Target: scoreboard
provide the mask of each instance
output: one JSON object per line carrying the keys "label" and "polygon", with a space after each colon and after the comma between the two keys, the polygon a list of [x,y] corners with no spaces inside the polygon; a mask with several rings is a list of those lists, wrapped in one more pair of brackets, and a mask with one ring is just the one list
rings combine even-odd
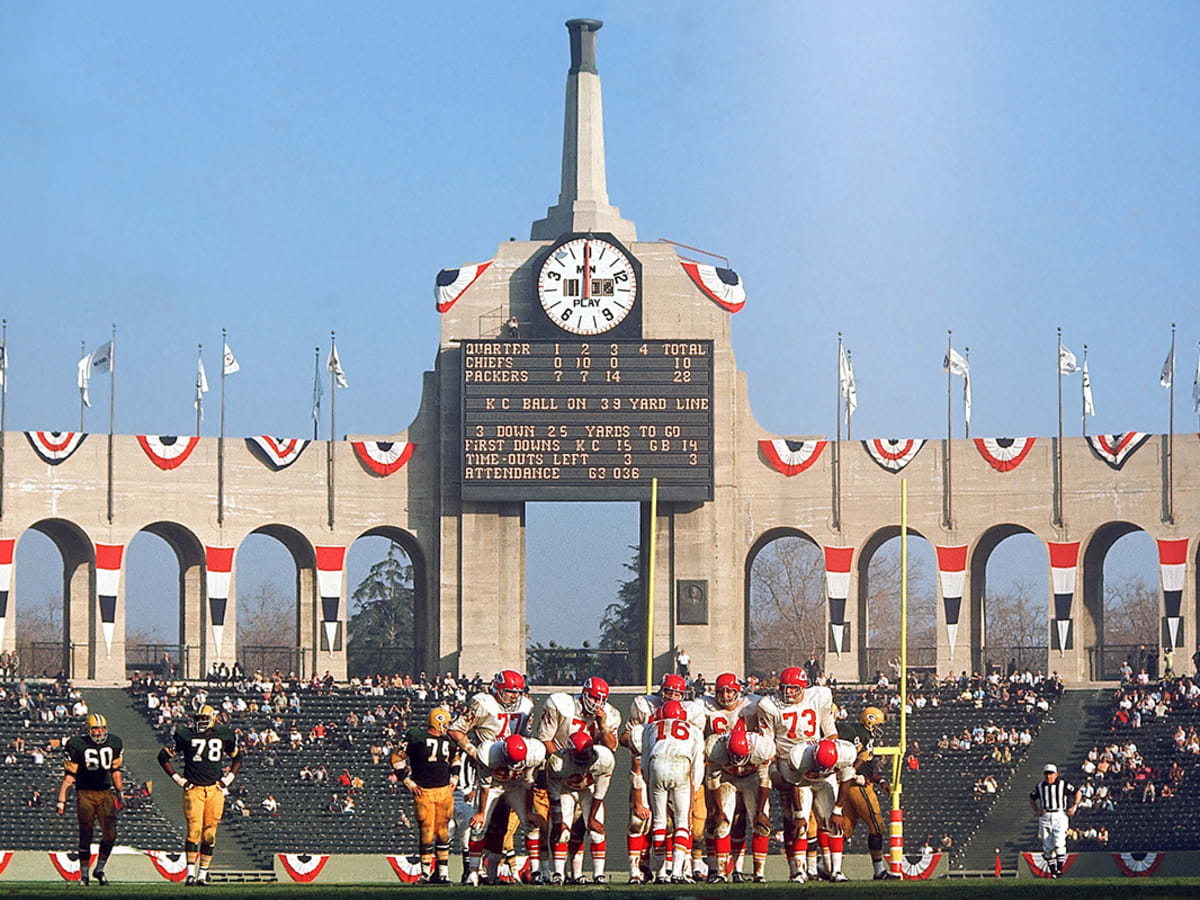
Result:
{"label": "scoreboard", "polygon": [[651,478],[657,478],[659,499],[677,501],[708,501],[713,495],[713,342],[709,340],[500,340],[467,340],[462,343],[461,497],[470,501],[563,500],[650,500]]}

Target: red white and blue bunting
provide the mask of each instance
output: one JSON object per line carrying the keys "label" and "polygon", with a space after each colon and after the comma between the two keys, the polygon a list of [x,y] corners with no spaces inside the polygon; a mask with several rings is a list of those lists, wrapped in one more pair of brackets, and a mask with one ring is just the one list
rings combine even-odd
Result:
{"label": "red white and blue bunting", "polygon": [[5,635],[8,602],[11,584],[13,557],[15,545],[15,539],[0,540],[0,647],[2,647]]}
{"label": "red white and blue bunting", "polygon": [[1144,444],[1149,437],[1149,433],[1135,432],[1126,432],[1117,434],[1088,435],[1087,441],[1094,454],[1114,470],[1120,470],[1129,457]]}
{"label": "red white and blue bunting", "polygon": [[1181,618],[1181,603],[1186,573],[1188,538],[1173,540],[1157,540],[1160,560],[1160,571],[1164,603],[1164,644],[1174,648],[1182,647]]}
{"label": "red white and blue bunting", "polygon": [[716,267],[691,261],[681,261],[681,266],[698,288],[710,299],[731,313],[736,313],[744,307],[746,299],[744,287],[740,277],[733,269]]}
{"label": "red white and blue bunting", "polygon": [[832,642],[834,651],[840,656],[843,652],[849,652],[849,628],[845,616],[854,547],[823,547],[826,566],[826,579]]}
{"label": "red white and blue bunting", "polygon": [[767,440],[759,440],[759,447],[769,465],[789,478],[804,471],[814,464],[827,444],[827,440],[797,440],[787,439]]}
{"label": "red white and blue bunting", "polygon": [[186,461],[199,442],[199,436],[186,437],[146,435],[136,435],[137,441],[151,461],[162,470],[170,470],[176,468]]}
{"label": "red white and blue bunting", "polygon": [[[1021,852],[1021,856],[1032,874],[1039,878],[1050,878],[1051,874],[1042,853]],[[1078,854],[1073,853],[1067,854],[1060,871],[1065,874],[1068,869],[1073,865],[1077,858]]]}
{"label": "red white and blue bunting", "polygon": [[15,851],[0,851],[0,874],[2,874],[13,857]]}
{"label": "red white and blue bunting", "polygon": [[418,881],[422,871],[421,864],[419,858],[397,855],[386,855],[387,860],[401,882],[407,884],[412,884]]}
{"label": "red white and blue bunting", "polygon": [[904,469],[915,457],[925,443],[925,439],[875,439],[862,441],[863,446],[874,461],[889,472],[898,472]]}
{"label": "red white and blue bunting", "polygon": [[1077,568],[1080,542],[1057,542],[1047,541],[1051,572],[1051,577],[1054,596],[1054,619],[1051,637],[1052,649],[1066,650],[1072,648],[1071,619],[1071,609],[1076,586]]}
{"label": "red white and blue bunting", "polygon": [[491,265],[492,261],[467,265],[459,268],[443,269],[436,275],[434,290],[436,308],[439,313],[446,313]]}
{"label": "red white and blue bunting", "polygon": [[1035,438],[1031,437],[1024,438],[975,438],[974,442],[980,453],[992,468],[1000,472],[1008,472],[1014,469],[1023,462],[1035,443]]}
{"label": "red white and blue bunting", "polygon": [[901,869],[904,880],[927,880],[933,875],[942,857],[942,853],[926,850],[918,857],[910,857],[906,855],[901,857]]}
{"label": "red white and blue bunting", "polygon": [[227,609],[235,547],[206,546],[206,591],[209,607],[209,620],[216,648],[217,659],[223,659],[222,652],[223,633]]}
{"label": "red white and blue bunting", "polygon": [[114,633],[116,607],[119,589],[122,560],[124,545],[97,544],[95,545],[96,557],[96,588],[103,636],[106,646],[106,653],[111,659],[111,645]]}
{"label": "red white and blue bunting", "polygon": [[82,432],[28,431],[25,434],[30,444],[39,457],[45,462],[51,465],[57,465],[69,458],[78,448],[88,435]]}
{"label": "red white and blue bunting", "polygon": [[1131,853],[1113,853],[1112,858],[1123,875],[1127,877],[1151,877],[1158,868],[1166,854],[1162,852],[1133,852]]}
{"label": "red white and blue bunting", "polygon": [[[67,852],[49,852],[50,862],[64,881],[75,882],[80,881],[80,860],[78,851],[71,851]],[[97,853],[91,853],[89,859],[89,868],[94,864],[97,858]]]}
{"label": "red white and blue bunting", "polygon": [[155,869],[164,879],[174,882],[180,882],[185,880],[188,868],[185,855],[181,852],[173,852],[158,850],[149,850],[145,852]]}
{"label": "red white and blue bunting", "polygon": [[416,444],[411,442],[367,441],[352,441],[351,444],[360,461],[371,471],[381,476],[387,476],[399,470],[410,460],[416,448]]}
{"label": "red white and blue bunting", "polygon": [[329,854],[305,854],[279,853],[278,857],[284,869],[294,882],[303,883],[309,883],[315,880],[319,875],[329,859]]}
{"label": "red white and blue bunting", "polygon": [[966,544],[956,546],[937,546],[936,550],[949,647],[949,657],[953,659],[960,616],[968,548]]}
{"label": "red white and blue bunting", "polygon": [[276,471],[281,470],[291,465],[296,461],[307,446],[310,441],[302,439],[282,438],[264,435],[245,438],[248,447],[251,451]]}
{"label": "red white and blue bunting", "polygon": [[329,646],[322,648],[331,654],[339,647],[340,617],[340,599],[342,590],[343,572],[346,548],[342,546],[316,546],[318,586],[321,599],[323,634]]}

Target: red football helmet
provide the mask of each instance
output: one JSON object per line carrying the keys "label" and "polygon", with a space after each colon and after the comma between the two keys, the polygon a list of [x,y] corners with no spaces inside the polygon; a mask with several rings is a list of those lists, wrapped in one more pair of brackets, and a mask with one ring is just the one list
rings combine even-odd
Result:
{"label": "red football helmet", "polygon": [[835,741],[827,739],[819,742],[816,746],[813,753],[813,761],[817,769],[824,773],[830,772],[836,767],[838,760],[838,749]]}
{"label": "red football helmet", "polygon": [[526,760],[528,749],[525,738],[519,735],[511,735],[505,739],[505,753],[511,765],[517,765],[522,764]]}
{"label": "red football helmet", "polygon": [[663,676],[659,691],[660,695],[664,701],[683,701],[687,687],[685,679],[681,675],[668,673]]}
{"label": "red football helmet", "polygon": [[594,676],[587,678],[583,685],[580,697],[583,710],[590,715],[595,715],[602,711],[608,698],[610,691],[609,685],[604,679]]}
{"label": "red football helmet", "polygon": [[578,764],[586,766],[594,760],[595,756],[594,742],[590,735],[583,731],[579,731],[570,735],[569,742],[569,752]]}
{"label": "red football helmet", "polygon": [[779,678],[779,693],[785,704],[795,703],[802,699],[804,692],[808,685],[808,679],[807,672],[802,667],[790,666],[782,671]]}
{"label": "red football helmet", "polygon": [[750,753],[750,745],[747,733],[743,723],[739,721],[739,727],[735,727],[729,734],[727,745],[728,754],[731,762],[737,766],[743,766],[748,762]]}
{"label": "red football helmet", "polygon": [[742,693],[742,689],[735,674],[727,672],[719,675],[716,680],[714,693],[719,707],[728,710],[733,709]]}
{"label": "red football helmet", "polygon": [[496,673],[493,680],[492,693],[505,711],[515,711],[518,707],[522,698],[525,687],[525,680],[522,674],[514,670],[503,670]]}
{"label": "red football helmet", "polygon": [[657,718],[661,720],[674,719],[683,720],[687,720],[687,712],[682,703],[677,700],[667,700],[659,709]]}

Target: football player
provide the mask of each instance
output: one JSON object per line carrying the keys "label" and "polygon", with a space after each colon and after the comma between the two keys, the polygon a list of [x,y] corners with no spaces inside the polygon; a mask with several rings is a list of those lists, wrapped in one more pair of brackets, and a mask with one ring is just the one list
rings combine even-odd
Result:
{"label": "football player", "polygon": [[[485,742],[501,740],[510,735],[530,736],[533,705],[525,691],[526,685],[524,675],[514,670],[503,670],[495,674],[489,691],[476,693],[471,699],[465,712],[452,723],[448,734],[473,761],[478,756],[473,748]],[[479,846],[470,849],[474,859],[478,859],[486,839],[489,852],[500,853],[522,818],[526,817],[525,810],[513,810],[511,815],[505,813],[491,817],[487,832],[472,833],[470,840],[479,842]],[[544,883],[545,879],[540,870],[540,830],[548,825],[549,800],[544,790],[534,792],[534,823],[526,837],[526,845],[530,852],[531,879],[536,883]],[[486,786],[487,772],[481,770],[481,788]]]}
{"label": "football player", "polygon": [[[478,810],[471,820],[472,829],[481,837],[498,811],[504,809],[502,816],[507,819],[509,809],[523,816],[530,827],[527,833],[526,851],[531,863],[536,858],[537,848],[531,847],[528,834],[533,833],[535,820],[530,801],[533,773],[545,760],[545,747],[539,740],[518,735],[510,735],[506,738],[485,742],[472,749],[471,754],[480,766],[484,776]],[[476,843],[472,841],[471,871],[467,883],[476,886],[482,883],[496,883],[499,860],[497,853],[489,854],[486,877],[482,880],[479,875],[480,855],[475,852]],[[482,839],[477,845],[482,848]],[[506,807],[499,802],[505,800]]]}
{"label": "football player", "polygon": [[865,779],[865,783],[852,785],[849,790],[845,808],[845,838],[851,838],[859,821],[863,822],[868,829],[868,847],[872,862],[875,881],[898,877],[891,872],[883,853],[883,817],[874,785],[881,784],[886,789],[888,784],[877,772],[874,754],[875,741],[881,739],[885,713],[877,707],[867,707],[861,712],[858,723],[844,722],[838,724],[838,737],[854,744],[858,754],[855,766],[856,773]]}
{"label": "football player", "polygon": [[[681,702],[668,699],[660,708],[653,721],[635,726],[630,735],[630,747],[639,757],[648,776],[647,785],[651,807],[652,854],[656,882],[690,883],[694,880],[688,870],[691,845],[691,833],[688,826],[692,799],[703,783],[704,748],[702,726],[689,721],[687,711]],[[673,860],[666,857],[668,811],[674,816]],[[672,877],[667,876],[668,863],[671,867]]]}
{"label": "football player", "polygon": [[458,762],[459,750],[447,733],[451,718],[449,710],[443,707],[435,707],[429,712],[427,729],[413,728],[408,732],[406,747],[395,765],[397,774],[413,796],[419,828],[419,848],[422,870],[419,883],[448,884],[449,830],[454,811],[454,790],[457,784],[455,769]]}
{"label": "football player", "polygon": [[[56,811],[59,816],[64,814],[68,789],[75,784],[76,792],[80,878],[81,884],[88,885],[92,877],[100,885],[108,884],[105,867],[116,841],[117,814],[121,807],[123,743],[120,737],[109,732],[106,717],[96,712],[87,716],[87,726],[84,735],[73,735],[67,742],[64,774],[57,798]],[[99,821],[101,833],[95,870],[89,875],[89,865],[94,826]]]}
{"label": "football player", "polygon": [[[222,818],[225,795],[241,767],[242,756],[232,729],[227,725],[218,723],[212,706],[204,704],[196,714],[192,726],[181,724],[175,727],[172,744],[159,750],[158,761],[164,772],[183,789],[183,809],[187,824],[185,851],[189,872],[185,884],[206,885],[214,848],[218,824]],[[183,774],[176,772],[170,760],[178,756],[183,760]],[[230,772],[223,772],[225,756],[231,759]]]}
{"label": "football player", "polygon": [[770,768],[776,753],[773,738],[769,735],[747,729],[744,720],[738,720],[731,730],[713,733],[707,738],[705,752],[707,761],[705,787],[708,793],[708,821],[714,832],[716,863],[708,879],[710,883],[725,883],[731,849],[730,830],[740,800],[753,829],[754,882],[765,882],[765,867],[769,846],[771,823],[769,812]]}
{"label": "football player", "polygon": [[570,736],[583,730],[595,741],[611,751],[616,749],[621,718],[619,711],[607,701],[610,691],[608,683],[600,677],[589,677],[584,683],[579,693],[574,695],[563,692],[552,693],[544,702],[538,721],[536,735],[545,745],[548,755],[565,748]]}
{"label": "football player", "polygon": [[[639,695],[633,700],[625,729],[621,732],[620,743],[631,750],[629,817],[627,844],[630,861],[629,883],[641,883],[643,879],[642,867],[649,842],[650,820],[649,797],[640,757],[630,738],[634,727],[650,722],[664,703],[673,700],[684,704],[686,682],[681,675],[668,673],[663,676],[657,695]],[[685,702],[689,720],[703,729],[704,721],[703,709],[698,705]]]}
{"label": "football player", "polygon": [[554,866],[553,884],[564,884],[569,843],[572,868],[571,883],[582,884],[582,845],[577,848],[571,838],[576,817],[589,834],[593,868],[593,884],[606,884],[605,866],[606,858],[605,841],[604,802],[615,767],[615,759],[610,748],[598,743],[585,731],[578,731],[570,735],[565,746],[548,759],[549,791],[553,822],[552,831],[557,837],[553,852]]}
{"label": "football player", "polygon": [[[750,730],[757,730],[757,710],[758,694],[745,694],[742,687],[734,672],[718,674],[712,694],[706,695],[699,701],[706,719],[705,732],[706,738],[711,735],[731,731],[739,720]],[[711,868],[716,869],[714,825],[704,819],[708,805],[706,796],[704,803],[693,803],[693,834],[698,837],[703,830]],[[744,814],[737,817],[737,825],[731,836],[734,857],[736,861],[733,871],[734,881],[743,881],[746,818]],[[692,852],[697,855],[698,843]]]}
{"label": "football player", "polygon": [[[803,819],[798,818],[795,803],[800,796],[784,778],[781,770],[790,750],[809,741],[835,737],[837,733],[832,694],[827,686],[809,686],[807,674],[803,667],[789,666],[780,673],[777,694],[762,696],[757,705],[757,716],[760,730],[774,738],[777,757],[772,769],[772,782],[780,798],[784,824],[784,836],[791,881],[806,881],[808,873],[801,861],[801,853],[807,853],[807,812]],[[816,860],[814,851],[811,856],[810,869],[815,869]],[[810,797],[805,807],[812,805]],[[802,786],[801,793],[808,789]]]}
{"label": "football player", "polygon": [[826,866],[831,881],[839,882],[849,880],[841,870],[844,843],[843,832],[845,823],[843,813],[850,785],[865,783],[865,777],[855,774],[854,767],[858,754],[853,743],[839,739],[825,739],[802,744],[794,744],[785,756],[777,758],[780,774],[794,792],[792,807],[794,820],[798,827],[807,826],[810,811],[815,815],[817,826],[827,834],[829,851]]}

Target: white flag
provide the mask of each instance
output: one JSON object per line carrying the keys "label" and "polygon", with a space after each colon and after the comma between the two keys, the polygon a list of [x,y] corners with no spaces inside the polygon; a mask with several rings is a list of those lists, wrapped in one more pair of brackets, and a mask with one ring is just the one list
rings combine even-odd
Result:
{"label": "white flag", "polygon": [[1200,415],[1200,360],[1198,358],[1197,369],[1193,385],[1193,412]]}
{"label": "white flag", "polygon": [[964,413],[964,421],[969,426],[970,422],[972,401],[970,381],[969,364],[967,360],[954,349],[950,348],[948,354],[944,357],[943,368],[951,373],[964,379],[963,393]]}
{"label": "white flag", "polygon": [[1096,415],[1094,407],[1092,391],[1087,361],[1085,357],[1082,369],[1082,387],[1084,414],[1094,416]]}
{"label": "white flag", "polygon": [[328,371],[334,374],[337,388],[348,388],[348,382],[338,356],[336,345],[332,345],[327,364]]}
{"label": "white flag", "polygon": [[6,390],[6,380],[7,358],[6,347],[4,344],[0,344],[0,389],[7,391]]}
{"label": "white flag", "polygon": [[224,351],[223,356],[223,375],[229,375],[234,374],[240,370],[240,366],[226,342],[223,346]]}
{"label": "white flag", "polygon": [[839,377],[841,396],[846,400],[846,422],[850,423],[850,419],[857,406],[857,398],[856,385],[852,365],[844,349],[839,347]]}
{"label": "white flag", "polygon": [[1076,357],[1066,346],[1060,344],[1059,353],[1059,372],[1062,374],[1071,374],[1080,371]]}
{"label": "white flag", "polygon": [[314,366],[314,378],[312,408],[312,416],[314,423],[319,422],[320,414],[321,401],[323,394],[323,387],[322,380],[319,369],[319,361],[315,361]]}
{"label": "white flag", "polygon": [[111,339],[88,355],[84,356],[78,363],[77,384],[81,392],[81,397],[84,404],[91,407],[88,389],[90,378],[94,375],[113,371],[113,345]]}
{"label": "white flag", "polygon": [[1161,370],[1160,375],[1160,384],[1163,388],[1168,389],[1172,386],[1174,374],[1174,346],[1172,345]]}
{"label": "white flag", "polygon": [[209,388],[202,360],[198,355],[198,367],[195,384],[195,393],[194,408],[200,412],[203,419],[203,395],[209,391]]}

